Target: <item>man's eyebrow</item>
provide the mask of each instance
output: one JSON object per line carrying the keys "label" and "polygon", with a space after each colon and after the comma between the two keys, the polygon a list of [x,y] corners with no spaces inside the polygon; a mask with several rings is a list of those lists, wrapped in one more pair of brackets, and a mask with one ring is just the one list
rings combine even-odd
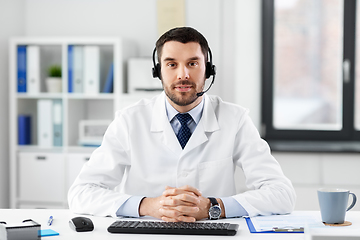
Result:
{"label": "man's eyebrow", "polygon": [[197,60],[201,59],[199,58],[201,57],[195,56],[188,59],[191,61],[196,60]]}
{"label": "man's eyebrow", "polygon": [[[167,57],[162,61],[166,61],[164,62],[169,61],[175,61],[176,59],[171,57]],[[188,59],[190,61],[198,60],[201,58],[197,56],[195,56]]]}
{"label": "man's eyebrow", "polygon": [[168,57],[163,60],[164,61],[174,61],[176,59],[174,58]]}

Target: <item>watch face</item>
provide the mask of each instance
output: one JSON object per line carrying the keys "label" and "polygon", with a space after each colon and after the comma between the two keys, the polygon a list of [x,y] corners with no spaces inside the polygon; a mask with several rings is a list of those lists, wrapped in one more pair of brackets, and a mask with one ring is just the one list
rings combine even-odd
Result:
{"label": "watch face", "polygon": [[210,219],[216,219],[220,218],[221,213],[221,209],[218,205],[214,205],[216,206],[212,206],[209,210],[209,213]]}

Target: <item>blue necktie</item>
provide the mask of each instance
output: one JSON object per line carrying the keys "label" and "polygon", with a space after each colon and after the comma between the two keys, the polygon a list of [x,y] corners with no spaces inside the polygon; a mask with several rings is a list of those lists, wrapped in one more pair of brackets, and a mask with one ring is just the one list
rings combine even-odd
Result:
{"label": "blue necktie", "polygon": [[179,142],[183,149],[188,141],[191,135],[191,133],[189,127],[188,128],[187,123],[192,119],[191,115],[187,113],[183,114],[180,114],[180,113],[176,115],[177,119],[180,121],[181,125],[180,129],[177,136]]}

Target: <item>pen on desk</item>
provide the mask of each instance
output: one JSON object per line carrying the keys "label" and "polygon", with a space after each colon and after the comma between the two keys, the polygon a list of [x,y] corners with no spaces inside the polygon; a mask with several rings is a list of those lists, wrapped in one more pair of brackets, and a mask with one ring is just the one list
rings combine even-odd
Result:
{"label": "pen on desk", "polygon": [[48,222],[48,226],[52,225],[53,221],[53,216],[50,216]]}

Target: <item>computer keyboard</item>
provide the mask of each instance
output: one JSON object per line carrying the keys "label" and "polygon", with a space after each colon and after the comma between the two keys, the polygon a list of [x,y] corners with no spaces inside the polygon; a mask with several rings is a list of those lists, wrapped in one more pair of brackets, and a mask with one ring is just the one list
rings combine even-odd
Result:
{"label": "computer keyboard", "polygon": [[238,224],[222,223],[197,222],[193,223],[179,222],[164,222],[142,221],[126,221],[120,220],[116,221],[108,227],[108,232],[113,233],[123,233],[146,234],[167,234],[190,235],[228,235],[232,236],[236,234],[239,226]]}

